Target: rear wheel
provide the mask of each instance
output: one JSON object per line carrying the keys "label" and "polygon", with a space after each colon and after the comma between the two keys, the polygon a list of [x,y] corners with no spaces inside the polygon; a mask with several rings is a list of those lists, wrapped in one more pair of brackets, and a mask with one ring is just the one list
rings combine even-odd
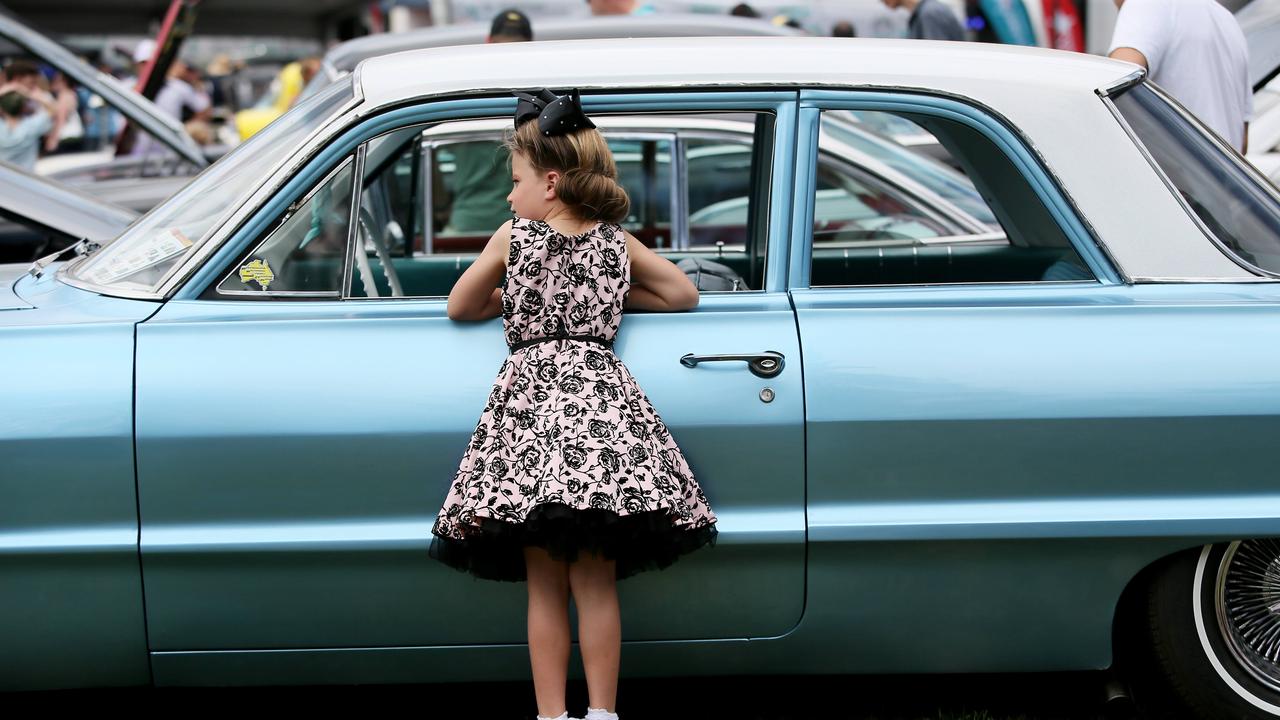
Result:
{"label": "rear wheel", "polygon": [[1267,539],[1238,541],[1209,546],[1173,557],[1152,577],[1145,600],[1145,641],[1150,653],[1142,669],[1147,671],[1139,699],[1159,716],[1215,718],[1280,718],[1280,541]]}

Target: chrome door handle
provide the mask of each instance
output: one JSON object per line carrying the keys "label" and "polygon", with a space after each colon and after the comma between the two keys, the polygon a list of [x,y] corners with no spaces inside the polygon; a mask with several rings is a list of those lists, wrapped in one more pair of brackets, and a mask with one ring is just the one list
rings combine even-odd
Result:
{"label": "chrome door handle", "polygon": [[749,371],[762,378],[769,378],[777,376],[784,368],[784,354],[774,351],[766,351],[761,353],[751,354],[730,354],[696,355],[692,353],[686,354],[680,358],[680,363],[686,367],[694,368],[701,362],[724,361],[747,361]]}

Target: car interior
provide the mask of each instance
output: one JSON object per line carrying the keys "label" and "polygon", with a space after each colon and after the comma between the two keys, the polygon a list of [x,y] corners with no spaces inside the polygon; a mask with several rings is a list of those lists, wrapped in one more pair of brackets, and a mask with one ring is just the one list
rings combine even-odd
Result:
{"label": "car interior", "polygon": [[[1004,231],[975,235],[869,173],[842,160],[821,157],[817,169],[811,276],[812,286],[854,286],[1090,280],[1094,278],[1025,176],[991,140],[967,124],[931,115],[901,113],[901,118],[932,134],[971,179]],[[503,198],[510,182],[501,137],[462,137],[453,141],[424,138],[422,125],[385,134],[366,142],[360,206],[355,214],[357,247],[348,296],[362,298],[446,296],[498,225],[511,216]],[[768,113],[738,113],[750,123],[752,135],[730,140],[716,136],[606,133],[633,207],[622,225],[638,239],[685,269],[705,293],[758,290],[763,284],[774,117]],[[350,170],[333,172],[267,234],[241,262],[265,261],[272,269],[269,288],[261,286],[262,272],[230,273],[208,297],[247,291],[336,293],[342,290],[346,238],[350,215]],[[465,162],[474,179],[476,157],[492,166],[479,168],[485,180],[501,187],[485,201],[468,205],[469,230],[455,212]]]}

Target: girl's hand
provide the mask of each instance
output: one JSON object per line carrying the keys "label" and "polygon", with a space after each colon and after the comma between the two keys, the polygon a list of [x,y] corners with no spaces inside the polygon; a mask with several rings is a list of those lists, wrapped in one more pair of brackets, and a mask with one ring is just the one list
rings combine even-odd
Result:
{"label": "girl's hand", "polygon": [[631,286],[625,307],[637,309],[668,311],[686,310],[697,306],[699,299],[698,290],[689,277],[672,263],[644,245],[632,235],[624,231],[630,262]]}
{"label": "girl's hand", "polygon": [[447,316],[454,321],[488,319],[500,315],[502,292],[497,286],[505,269],[509,250],[512,222],[507,220],[491,237],[480,255],[463,273],[450,292],[447,305]]}

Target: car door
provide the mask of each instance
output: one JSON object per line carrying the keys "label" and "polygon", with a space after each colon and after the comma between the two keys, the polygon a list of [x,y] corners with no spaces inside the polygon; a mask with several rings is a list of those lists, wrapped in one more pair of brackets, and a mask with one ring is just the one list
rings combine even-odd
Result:
{"label": "car door", "polygon": [[[997,242],[937,234],[904,244],[882,236],[827,244],[825,213],[843,213],[841,204],[817,201],[796,217],[793,248],[791,281],[804,355],[806,386],[810,607],[805,620],[859,639],[863,651],[846,666],[868,672],[937,671],[1097,666],[1096,648],[1110,646],[1095,618],[1111,615],[1116,589],[1109,584],[1063,584],[1059,578],[1101,561],[1102,543],[1058,537],[1081,528],[1029,531],[1027,524],[1084,512],[1051,501],[1107,491],[1093,453],[1123,459],[1127,444],[1144,442],[1139,431],[1120,423],[1099,423],[1089,408],[1106,406],[1117,383],[1104,381],[1095,339],[1132,337],[1138,326],[1101,296],[1119,283],[1079,220],[999,122],[952,100],[910,98],[884,93],[829,93],[802,98],[801,144],[810,153],[797,195],[807,200],[822,192],[821,168],[814,164],[822,111],[835,108],[898,107],[901,115],[929,129],[951,151],[989,201],[1003,231]],[[1065,627],[1078,628],[1068,646],[1051,639]],[[831,646],[813,649],[836,651],[841,633],[832,633]],[[857,612],[848,611],[848,597],[857,596]],[[1037,651],[1053,644],[1052,658]]]}
{"label": "car door", "polygon": [[[433,222],[422,151],[422,127],[410,108],[398,128],[348,134],[350,145],[331,148],[331,160],[315,160],[232,239],[243,247],[209,284],[170,301],[138,330],[137,442],[143,561],[151,648],[176,664],[195,650],[410,647],[524,643],[526,594],[519,585],[477,581],[427,558],[430,530],[506,351],[498,319],[476,324],[448,321],[445,296],[476,250],[427,253],[421,232]],[[750,290],[704,294],[699,308],[687,313],[628,313],[615,349],[659,410],[719,517],[720,541],[661,572],[641,574],[621,584],[625,641],[771,637],[793,628],[803,610],[804,541],[803,401],[796,325],[784,287],[793,153],[794,95],[653,96],[653,109],[735,101],[759,119],[750,213],[741,248],[717,256],[752,276]],[[510,117],[511,104],[486,100],[455,104],[464,113]],[[411,203],[383,196],[408,191]]]}

